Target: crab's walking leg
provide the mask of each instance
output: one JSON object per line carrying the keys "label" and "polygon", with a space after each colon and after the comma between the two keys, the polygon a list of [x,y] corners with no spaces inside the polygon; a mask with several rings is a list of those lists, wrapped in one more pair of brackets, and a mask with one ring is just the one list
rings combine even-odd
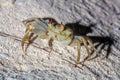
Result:
{"label": "crab's walking leg", "polygon": [[87,41],[90,45],[93,50],[96,50],[94,45],[93,44],[91,39],[87,37],[85,37]]}
{"label": "crab's walking leg", "polygon": [[24,38],[23,36],[21,44],[23,52],[25,53],[25,51],[24,47],[25,41],[28,41],[29,39],[29,30],[30,30],[28,26],[25,31]]}
{"label": "crab's walking leg", "polygon": [[24,36],[21,43],[23,52],[25,53],[24,47],[25,41],[28,41],[29,37],[29,35],[28,37],[29,32],[26,32],[24,35]]}
{"label": "crab's walking leg", "polygon": [[81,49],[81,45],[79,40],[78,39],[75,43],[77,44],[77,48],[78,52],[77,58],[75,66],[77,66],[78,63],[81,63],[79,62],[80,60]]}
{"label": "crab's walking leg", "polygon": [[53,49],[53,46],[52,48],[53,45],[52,46],[53,41],[52,37],[51,39],[50,37],[48,44],[51,50],[49,53],[49,55],[50,55]]}
{"label": "crab's walking leg", "polygon": [[91,55],[89,51],[89,49],[87,43],[87,39],[86,41],[85,37],[82,37],[81,39],[85,47],[88,54],[88,56],[84,59],[83,63],[84,62],[89,59],[90,59]]}
{"label": "crab's walking leg", "polygon": [[38,37],[38,35],[34,36],[34,33],[30,33],[27,45],[25,49],[25,51],[26,51],[30,44],[34,42],[33,41]]}

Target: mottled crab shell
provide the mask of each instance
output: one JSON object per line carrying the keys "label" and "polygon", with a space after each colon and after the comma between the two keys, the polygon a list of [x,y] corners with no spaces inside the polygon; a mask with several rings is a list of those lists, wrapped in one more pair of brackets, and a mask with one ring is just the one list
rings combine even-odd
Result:
{"label": "mottled crab shell", "polygon": [[48,27],[49,21],[50,20],[44,20],[40,18],[33,18],[25,20],[23,22],[26,26],[27,28],[32,29],[32,33],[36,34],[37,35],[42,38],[44,38],[48,35],[46,35]]}
{"label": "mottled crab shell", "polygon": [[[67,45],[72,41],[73,37],[73,31],[72,30],[67,28],[66,30],[65,27],[63,24],[61,24],[53,25],[52,23],[50,26],[49,24],[48,35],[50,36],[55,40],[62,42],[64,45]],[[62,25],[63,29],[62,30],[61,26]]]}

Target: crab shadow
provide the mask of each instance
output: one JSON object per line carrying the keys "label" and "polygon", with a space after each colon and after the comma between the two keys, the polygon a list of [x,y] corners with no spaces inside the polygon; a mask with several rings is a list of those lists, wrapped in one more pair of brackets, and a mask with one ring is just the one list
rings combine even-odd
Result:
{"label": "crab shadow", "polygon": [[65,24],[65,27],[68,27],[73,30],[74,35],[77,36],[85,36],[87,34],[92,32],[92,29],[91,28],[96,25],[94,24],[87,25],[89,26],[79,24],[79,22],[75,22],[77,23],[69,23]]}
{"label": "crab shadow", "polygon": [[[98,57],[98,56],[102,54],[102,50],[105,50],[107,52],[104,54],[104,58],[108,58],[111,51],[111,47],[113,43],[113,39],[112,41],[111,37],[107,36],[106,37],[98,36],[88,36],[91,40],[92,40],[93,44],[98,44],[96,45],[95,45],[96,51],[99,47],[101,48],[97,51],[96,56],[90,59],[91,60]],[[87,34],[92,32],[92,27],[95,27],[95,24],[91,24],[87,26],[79,24],[79,22],[75,22],[77,23],[69,23],[65,24],[65,26],[71,28],[72,29],[75,36],[86,36],[88,35]],[[95,51],[94,51],[90,54],[92,55]]]}

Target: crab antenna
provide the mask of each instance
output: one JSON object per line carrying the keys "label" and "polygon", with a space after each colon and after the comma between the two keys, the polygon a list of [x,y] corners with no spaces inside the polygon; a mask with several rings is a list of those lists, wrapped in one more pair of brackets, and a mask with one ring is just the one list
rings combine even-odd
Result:
{"label": "crab antenna", "polygon": [[64,26],[61,21],[60,26],[60,27],[63,31],[64,30]]}

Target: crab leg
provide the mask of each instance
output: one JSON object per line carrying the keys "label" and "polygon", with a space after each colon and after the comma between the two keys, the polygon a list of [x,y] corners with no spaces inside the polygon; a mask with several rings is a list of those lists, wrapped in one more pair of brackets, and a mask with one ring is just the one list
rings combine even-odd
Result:
{"label": "crab leg", "polygon": [[[24,37],[22,39],[22,44],[21,42],[22,48],[22,49],[24,52],[25,54],[27,47],[25,50],[24,47],[25,41],[29,41],[28,42],[29,45],[30,40],[30,38],[34,35],[32,33],[30,34],[30,33],[31,31],[31,30],[28,26],[25,31]],[[31,35],[29,37],[29,34]],[[28,45],[27,45],[27,46],[28,46]]]}
{"label": "crab leg", "polygon": [[48,43],[49,47],[52,48],[52,44],[53,40],[51,37]]}
{"label": "crab leg", "polygon": [[84,59],[83,63],[84,62],[89,59],[90,59],[91,55],[89,51],[89,50],[86,39],[84,38],[86,37],[82,37],[81,39],[85,47],[88,54],[88,56]]}
{"label": "crab leg", "polygon": [[21,44],[23,52],[25,53],[24,46],[25,41],[28,41],[29,37],[28,35],[29,33],[29,27],[27,27],[25,31],[24,38],[23,36]]}
{"label": "crab leg", "polygon": [[96,50],[94,45],[92,44],[92,40],[87,37],[85,37],[87,41],[90,45],[93,50]]}
{"label": "crab leg", "polygon": [[78,39],[75,43],[77,44],[77,47],[78,53],[75,66],[79,63],[80,59],[81,49],[80,51],[81,45],[79,40]]}
{"label": "crab leg", "polygon": [[52,42],[53,44],[53,39],[51,37],[48,43],[49,46],[51,50],[49,54],[49,56],[52,50],[53,50],[52,45],[53,47]]}
{"label": "crab leg", "polygon": [[21,43],[22,47],[22,49],[24,52],[25,53],[24,47],[25,41],[28,41],[29,37],[29,35],[28,37],[29,32],[26,32],[24,35],[24,36]]}

